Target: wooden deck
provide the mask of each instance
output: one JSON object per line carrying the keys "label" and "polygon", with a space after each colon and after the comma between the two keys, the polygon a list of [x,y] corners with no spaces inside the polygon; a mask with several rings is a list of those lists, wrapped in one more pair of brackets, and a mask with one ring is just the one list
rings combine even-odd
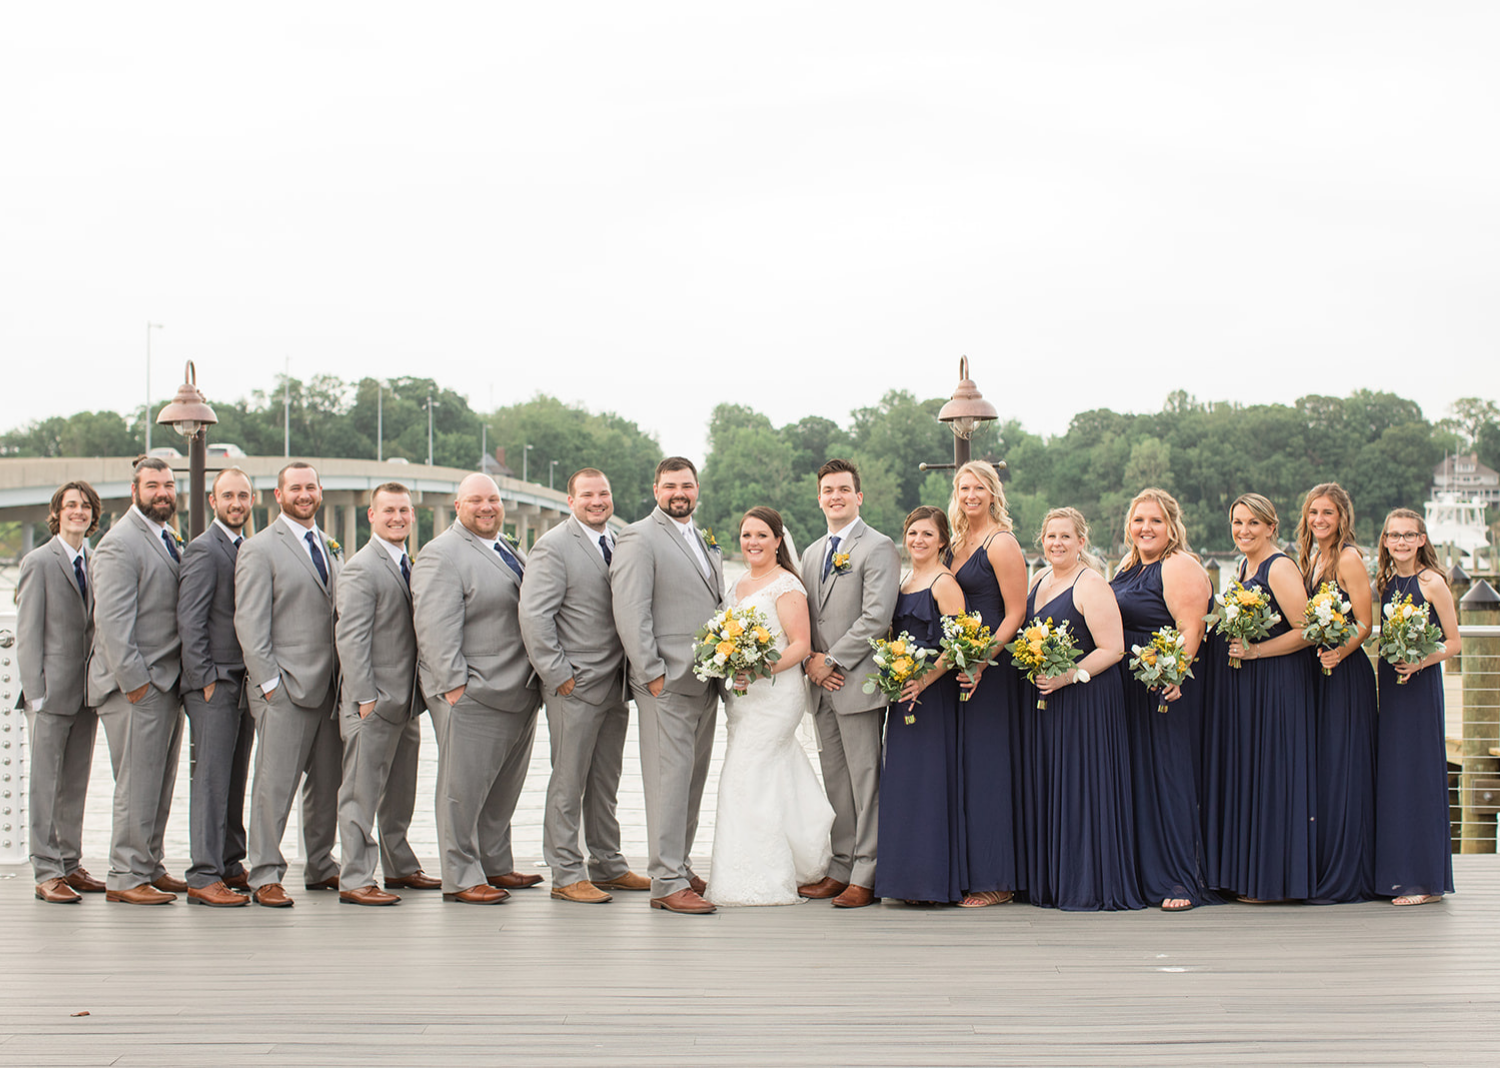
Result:
{"label": "wooden deck", "polygon": [[93,896],[73,907],[34,902],[28,870],[0,872],[4,951],[0,988],[0,1065],[659,1065],[970,1065],[1225,1064],[1494,1065],[1500,1035],[1500,857],[1455,857],[1459,894],[1440,905],[1400,910],[1381,903],[1324,908],[1220,906],[1187,913],[1063,914],[1015,904],[981,911],[912,909],[895,904],[842,913],[819,903],[688,917],[650,911],[640,893],[597,908],[553,902],[540,887],[492,909],[444,904],[436,893],[413,894],[393,909],[341,907],[334,895],[299,893],[294,909],[129,908]]}

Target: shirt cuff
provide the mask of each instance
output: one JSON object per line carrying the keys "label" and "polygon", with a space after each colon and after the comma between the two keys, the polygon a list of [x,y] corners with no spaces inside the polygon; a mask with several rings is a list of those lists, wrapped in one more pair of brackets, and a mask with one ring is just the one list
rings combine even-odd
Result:
{"label": "shirt cuff", "polygon": [[281,680],[279,675],[261,686],[263,696],[269,696],[277,687]]}
{"label": "shirt cuff", "polygon": [[31,710],[34,713],[42,711],[44,699],[38,699],[30,702]]}

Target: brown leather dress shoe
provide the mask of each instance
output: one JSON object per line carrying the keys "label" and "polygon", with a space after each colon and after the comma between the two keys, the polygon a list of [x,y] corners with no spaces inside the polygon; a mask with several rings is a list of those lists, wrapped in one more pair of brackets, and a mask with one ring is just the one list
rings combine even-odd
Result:
{"label": "brown leather dress shoe", "polygon": [[159,891],[150,884],[141,884],[126,890],[106,890],[106,901],[138,905],[164,905],[176,901],[176,894]]}
{"label": "brown leather dress shoe", "polygon": [[281,883],[270,883],[255,889],[252,896],[255,902],[261,906],[277,908],[292,907],[295,903],[286,893]]}
{"label": "brown leather dress shoe", "polygon": [[651,886],[650,878],[628,871],[616,879],[592,881],[595,887],[602,890],[629,891],[649,891]]}
{"label": "brown leather dress shoe", "polygon": [[251,888],[248,879],[248,873],[242,870],[239,874],[232,876],[225,876],[222,881],[229,888],[235,890],[248,892]]}
{"label": "brown leather dress shoe", "polygon": [[564,886],[554,887],[550,892],[550,896],[554,899],[563,900],[578,903],[587,903],[592,904],[609,902],[613,900],[611,895],[600,890],[588,880],[581,880]]}
{"label": "brown leather dress shoe", "polygon": [[67,875],[65,881],[70,888],[79,893],[103,893],[106,889],[105,883],[92,877],[87,870],[80,866]]}
{"label": "brown leather dress shoe", "polygon": [[321,881],[305,882],[305,889],[312,891],[339,891],[339,881],[337,876],[332,876]]}
{"label": "brown leather dress shoe", "polygon": [[543,882],[543,876],[535,874],[522,874],[518,872],[512,872],[507,874],[498,876],[490,876],[487,881],[490,886],[508,890],[515,890],[533,887]]}
{"label": "brown leather dress shoe", "polygon": [[875,897],[871,888],[857,886],[851,884],[841,893],[832,900],[832,906],[839,908],[861,908],[877,903],[880,899]]}
{"label": "brown leather dress shoe", "polygon": [[441,880],[425,874],[422,870],[418,870],[408,875],[395,878],[386,878],[383,883],[386,889],[432,890],[441,888]]}
{"label": "brown leather dress shoe", "polygon": [[826,877],[816,883],[799,887],[798,892],[799,896],[810,899],[825,899],[837,897],[848,887],[847,883],[838,881],[831,877]]}
{"label": "brown leather dress shoe", "polygon": [[480,884],[455,893],[446,893],[442,894],[444,902],[452,902],[482,905],[490,905],[499,904],[510,896],[507,890],[487,884]]}
{"label": "brown leather dress shoe", "polygon": [[74,891],[63,878],[51,878],[35,886],[35,896],[39,899],[49,903],[76,903],[82,900],[81,895]]}
{"label": "brown leather dress shoe", "polygon": [[692,875],[689,879],[690,887],[695,894],[702,896],[706,891],[707,887],[706,881],[696,875]]}
{"label": "brown leather dress shoe", "polygon": [[223,881],[217,881],[201,888],[189,888],[187,892],[188,902],[213,907],[235,907],[249,905],[250,896],[232,891]]}
{"label": "brown leather dress shoe", "polygon": [[700,894],[690,888],[685,888],[665,897],[649,899],[651,908],[686,914],[710,914],[716,911],[716,906],[703,899]]}
{"label": "brown leather dress shoe", "polygon": [[187,883],[183,880],[164,873],[163,875],[152,881],[151,885],[161,891],[175,893],[185,893],[189,888]]}
{"label": "brown leather dress shoe", "polygon": [[340,903],[369,906],[382,906],[398,904],[401,899],[398,895],[388,893],[378,888],[373,884],[351,890],[341,890],[339,894]]}

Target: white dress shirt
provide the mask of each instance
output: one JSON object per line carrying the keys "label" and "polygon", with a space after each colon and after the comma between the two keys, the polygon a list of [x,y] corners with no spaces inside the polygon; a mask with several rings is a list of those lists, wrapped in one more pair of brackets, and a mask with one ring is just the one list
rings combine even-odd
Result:
{"label": "white dress shirt", "polygon": [[688,543],[693,556],[699,563],[701,569],[706,577],[712,576],[712,568],[707,558],[702,539],[698,536],[696,528],[691,517],[686,520],[680,520],[668,515],[670,520],[679,526],[680,531]]}
{"label": "white dress shirt", "polygon": [[[596,532],[590,527],[578,520],[576,516],[572,516],[569,520],[577,526],[600,554],[602,560],[604,553],[600,542],[602,537],[609,546],[611,554],[615,548],[615,539],[612,534],[607,528],[604,532]],[[606,564],[610,563],[606,559]]]}

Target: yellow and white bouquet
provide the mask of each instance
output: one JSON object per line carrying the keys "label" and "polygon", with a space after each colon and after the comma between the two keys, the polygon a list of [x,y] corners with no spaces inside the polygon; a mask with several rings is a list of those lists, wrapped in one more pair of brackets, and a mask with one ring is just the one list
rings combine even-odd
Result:
{"label": "yellow and white bouquet", "polygon": [[[1301,631],[1304,637],[1316,647],[1327,649],[1333,649],[1343,645],[1358,631],[1358,624],[1352,614],[1351,603],[1342,597],[1338,586],[1331,582],[1323,582],[1316,593],[1307,600]],[[1332,675],[1332,670],[1326,666],[1321,670],[1325,676]]]}
{"label": "yellow and white bouquet", "polygon": [[[1265,590],[1249,588],[1236,579],[1227,591],[1215,596],[1215,609],[1204,617],[1204,621],[1213,626],[1215,633],[1244,642],[1266,637],[1272,625],[1281,620],[1280,614],[1272,610],[1270,596]],[[1241,668],[1240,658],[1230,657],[1228,662],[1232,668]]]}
{"label": "yellow and white bouquet", "polygon": [[[1445,648],[1442,629],[1430,619],[1429,605],[1416,606],[1408,594],[1385,604],[1378,652],[1381,657],[1393,665],[1419,663],[1428,656]],[[1397,684],[1404,685],[1410,680],[1410,675],[1398,675]]]}
{"label": "yellow and white bouquet", "polygon": [[[923,675],[935,665],[936,651],[920,647],[908,632],[904,631],[892,639],[870,638],[869,643],[874,651],[873,659],[879,670],[866,676],[862,692],[869,693],[880,692],[892,703],[897,701],[906,683]],[[915,723],[914,706],[921,701],[913,701],[908,705],[903,721],[909,725]]]}
{"label": "yellow and white bouquet", "polygon": [[[776,637],[764,612],[753,605],[723,610],[712,617],[697,631],[694,651],[695,675],[700,680],[732,678],[742,674],[754,677],[771,677],[773,665],[780,659],[780,653],[774,648]],[[735,686],[734,694],[744,696],[747,690]]]}
{"label": "yellow and white bouquet", "polygon": [[[1175,686],[1180,686],[1185,679],[1193,677],[1191,669],[1193,658],[1184,653],[1185,637],[1176,627],[1164,626],[1153,633],[1147,645],[1131,645],[1132,659],[1128,662],[1134,678],[1146,684],[1149,690],[1162,690]],[[1164,699],[1158,702],[1158,713],[1166,713],[1169,707]]]}
{"label": "yellow and white bouquet", "polygon": [[[972,668],[990,665],[997,663],[992,657],[994,642],[991,629],[983,624],[981,616],[976,613],[965,613],[954,616],[944,616],[941,621],[943,636],[939,646],[946,655],[948,662],[960,671],[972,677]],[[967,702],[972,694],[972,690],[961,690],[959,700]]]}
{"label": "yellow and white bouquet", "polygon": [[[1025,673],[1032,684],[1040,676],[1053,677],[1059,676],[1070,670],[1083,655],[1076,645],[1067,620],[1057,626],[1049,616],[1044,623],[1039,617],[1023,627],[1013,642],[1006,647],[1011,654],[1016,667]],[[1039,711],[1047,708],[1046,696],[1040,696],[1036,706]]]}

